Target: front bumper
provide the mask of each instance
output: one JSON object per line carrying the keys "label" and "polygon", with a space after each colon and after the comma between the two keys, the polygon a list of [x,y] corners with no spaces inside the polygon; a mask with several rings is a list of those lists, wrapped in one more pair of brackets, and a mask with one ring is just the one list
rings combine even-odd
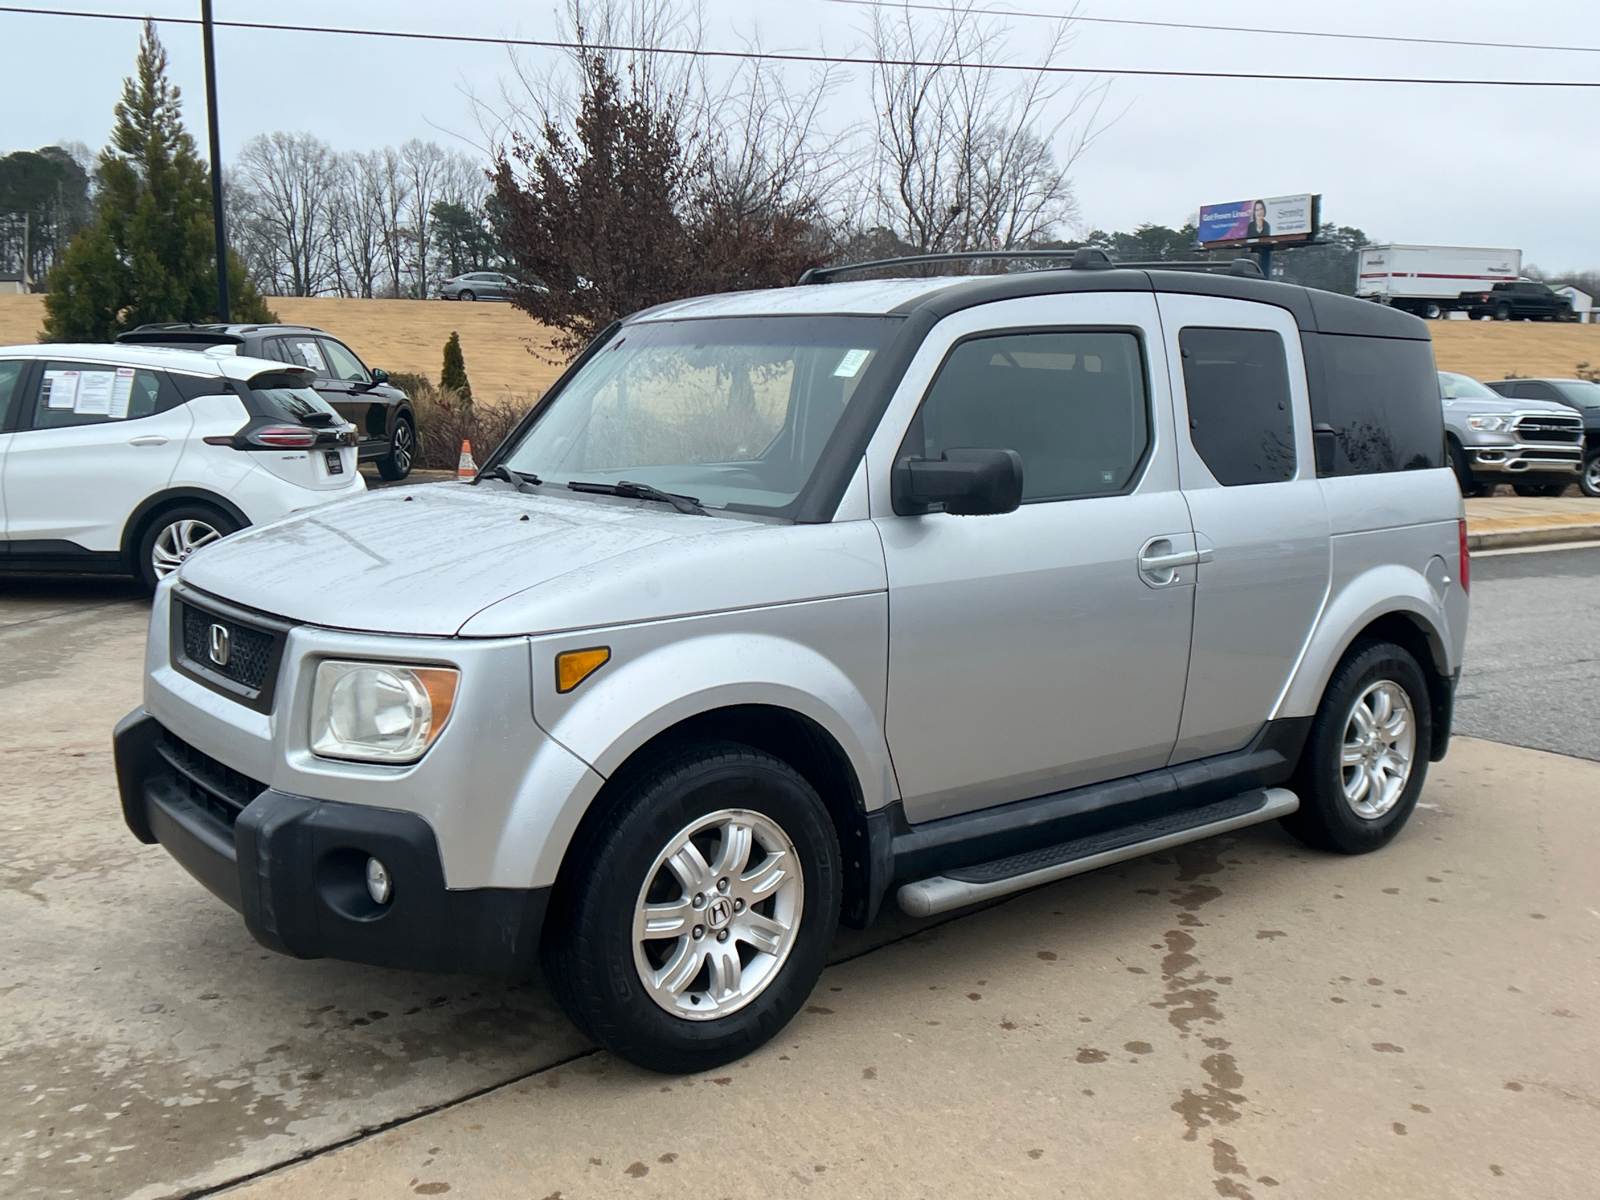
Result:
{"label": "front bumper", "polygon": [[1471,465],[1474,473],[1578,475],[1582,470],[1583,446],[1575,444],[1530,444],[1514,443],[1508,445],[1473,447],[1466,447],[1472,458]]}
{"label": "front bumper", "polygon": [[[257,785],[234,772],[173,751],[176,741],[142,708],[122,719],[114,733],[116,770],[126,824],[143,843],[161,843],[188,872],[242,915],[252,937],[271,950],[301,958],[325,957],[416,970],[527,977],[533,973],[550,888],[447,889],[435,831],[417,814],[292,795]],[[382,860],[394,882],[393,899],[381,907],[368,897],[363,877],[368,856]],[[230,798],[249,801],[235,812]]]}

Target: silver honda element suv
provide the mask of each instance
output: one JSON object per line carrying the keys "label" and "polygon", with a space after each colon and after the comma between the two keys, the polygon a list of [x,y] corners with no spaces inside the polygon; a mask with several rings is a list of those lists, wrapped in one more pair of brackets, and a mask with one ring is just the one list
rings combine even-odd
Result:
{"label": "silver honda element suv", "polygon": [[1091,251],[989,276],[904,277],[927,266],[812,271],[801,287],[690,299],[636,314],[604,330],[468,483],[391,488],[238,534],[191,557],[156,593],[143,705],[116,729],[117,768],[127,823],[139,840],[161,843],[274,951],[428,970],[545,975],[575,1023],[616,1054],[663,1071],[697,1071],[750,1052],[783,1028],[814,988],[839,922],[865,927],[888,896],[916,917],[943,912],[1175,845],[1276,818],[1307,845],[1340,854],[1376,850],[1400,833],[1447,742],[1469,606],[1463,500],[1449,466],[1427,325],[1384,306],[1261,279],[1251,265],[1216,272],[1118,268]]}

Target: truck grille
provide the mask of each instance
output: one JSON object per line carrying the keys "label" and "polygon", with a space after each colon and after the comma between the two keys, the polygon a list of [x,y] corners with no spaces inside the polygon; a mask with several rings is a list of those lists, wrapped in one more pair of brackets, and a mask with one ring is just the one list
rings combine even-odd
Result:
{"label": "truck grille", "polygon": [[1576,415],[1569,417],[1558,415],[1523,416],[1516,424],[1516,433],[1521,440],[1531,442],[1577,444],[1583,441],[1583,428],[1582,419]]}
{"label": "truck grille", "polygon": [[231,828],[240,812],[265,789],[265,785],[226,766],[185,742],[170,731],[163,728],[155,749],[173,772],[177,791],[195,805]]}

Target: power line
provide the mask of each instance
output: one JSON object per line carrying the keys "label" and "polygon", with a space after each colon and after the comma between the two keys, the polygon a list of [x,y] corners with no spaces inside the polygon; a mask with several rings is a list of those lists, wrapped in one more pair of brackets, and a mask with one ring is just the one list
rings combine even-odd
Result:
{"label": "power line", "polygon": [[[1475,48],[1585,53],[1600,53],[1600,47],[1486,41],[1327,31],[1221,25],[1125,18],[1116,18],[1002,9],[973,9],[978,16],[1009,17],[1194,31],[1233,33]],[[928,3],[902,3],[895,0],[823,0],[823,2],[871,8],[904,9],[950,13],[950,6]]]}
{"label": "power line", "polygon": [[[1501,79],[1310,74],[1046,65],[1040,66],[1006,63],[976,64],[950,60],[884,59],[860,56],[662,47],[368,29],[240,21],[215,21],[217,27],[256,31],[303,33],[556,50],[660,55],[725,60],[789,62],[798,64],[969,70],[976,69],[1039,74],[1297,82],[1382,84],[1527,89],[1600,89],[1600,81]],[[198,18],[166,17],[0,5],[0,13],[141,22],[147,19],[164,24],[199,25]]]}

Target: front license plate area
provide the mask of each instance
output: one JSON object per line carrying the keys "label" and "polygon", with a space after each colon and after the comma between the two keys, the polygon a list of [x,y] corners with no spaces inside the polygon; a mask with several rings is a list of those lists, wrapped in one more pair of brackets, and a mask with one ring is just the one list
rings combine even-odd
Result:
{"label": "front license plate area", "polygon": [[329,475],[339,475],[343,473],[342,457],[340,451],[325,451],[325,461]]}

